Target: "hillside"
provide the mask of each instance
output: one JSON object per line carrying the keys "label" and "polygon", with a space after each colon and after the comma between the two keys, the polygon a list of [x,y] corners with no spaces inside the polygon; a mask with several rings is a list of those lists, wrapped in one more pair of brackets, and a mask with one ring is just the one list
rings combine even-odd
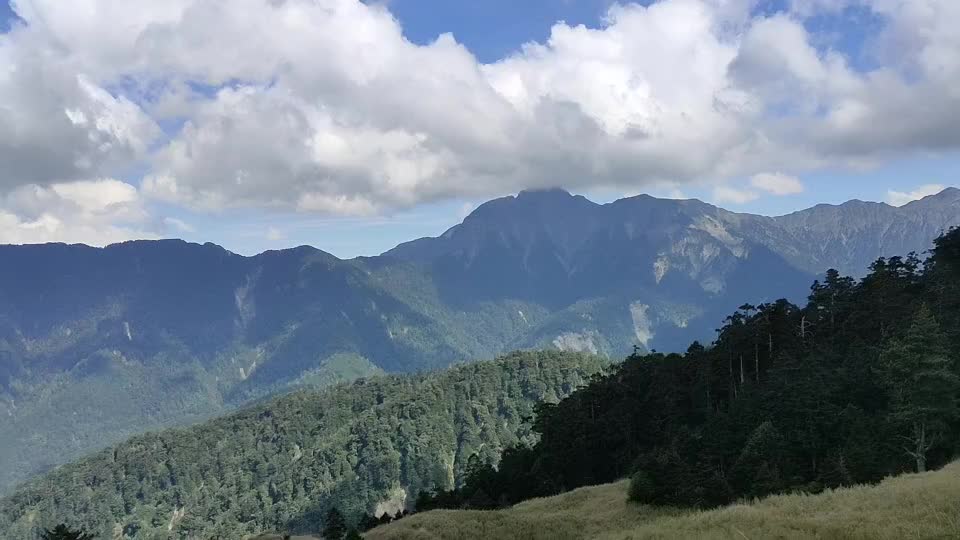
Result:
{"label": "hillside", "polygon": [[777,218],[734,213],[696,200],[666,200],[641,195],[601,205],[560,190],[524,192],[485,203],[443,235],[403,244],[381,256],[344,260],[307,246],[243,257],[211,244],[197,245],[175,240],[129,242],[100,249],[79,245],[0,246],[0,482],[0,492],[29,477],[146,430],[194,423],[301,386],[316,387],[380,373],[420,372],[515,350],[544,348],[591,352],[621,359],[635,348],[680,351],[693,339],[711,340],[718,322],[744,302],[768,302],[782,297],[800,301],[817,273],[833,266],[861,275],[876,257],[924,250],[944,227],[960,223],[960,190],[951,189],[901,207],[855,201],[837,206],[824,205]]}
{"label": "hillside", "polygon": [[529,423],[536,403],[557,401],[585,383],[606,364],[601,358],[572,353],[534,352],[513,354],[494,362],[479,362],[428,375],[374,377],[320,391],[301,391],[198,426],[142,435],[60,468],[21,487],[0,502],[0,538],[35,539],[40,528],[65,522],[105,537],[122,537],[230,538],[274,530],[319,531],[321,516],[333,501],[353,519],[367,513],[396,512],[408,504],[407,499],[422,490],[451,489],[462,478],[470,456],[477,455],[486,460],[495,460],[505,446],[534,442]]}
{"label": "hillside", "polygon": [[439,509],[492,509],[629,477],[631,500],[663,507],[713,508],[772,494],[806,492],[878,482],[890,476],[939,468],[958,458],[960,436],[960,227],[937,238],[925,261],[913,256],[877,260],[860,281],[830,271],[823,282],[814,282],[807,305],[801,307],[784,300],[754,306],[746,303],[725,320],[712,344],[692,343],[684,354],[636,353],[555,405],[540,407],[533,427],[540,436],[535,445],[506,448],[500,459],[472,469],[457,489],[419,495],[415,506],[420,511]]}
{"label": "hillside", "polygon": [[957,538],[960,533],[960,463],[952,463],[940,471],[891,477],[874,486],[859,486],[826,491],[817,495],[779,495],[708,511],[686,511],[648,507],[627,501],[628,481],[582,488],[561,495],[527,501],[508,509],[491,511],[437,510],[414,515],[370,531],[364,536],[368,540],[460,540],[487,538],[527,540],[604,539],[748,539],[770,538],[793,539],[817,538],[850,539]]}

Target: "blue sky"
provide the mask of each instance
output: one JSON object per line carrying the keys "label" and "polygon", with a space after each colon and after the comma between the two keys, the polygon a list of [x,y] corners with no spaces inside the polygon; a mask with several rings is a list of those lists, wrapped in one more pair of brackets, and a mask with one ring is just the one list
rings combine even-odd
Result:
{"label": "blue sky", "polygon": [[[9,57],[30,66],[29,46],[48,43],[53,58],[41,88],[33,78],[0,82],[0,94],[34,126],[66,121],[49,113],[61,107],[71,122],[16,143],[14,172],[0,177],[0,214],[14,220],[0,242],[79,241],[96,244],[136,237],[179,236],[197,242],[212,241],[244,254],[308,243],[342,257],[377,254],[405,240],[441,234],[482,201],[526,189],[558,185],[602,203],[640,191],[658,196],[698,198],[737,211],[779,215],[824,202],[839,203],[851,199],[899,202],[957,183],[960,143],[929,109],[953,110],[960,72],[945,23],[956,7],[948,0],[933,0],[930,14],[912,10],[909,3],[857,0],[840,5],[813,0],[761,0],[741,14],[717,0],[662,0],[616,6],[609,0],[446,1],[396,0],[353,6],[346,0],[324,0],[339,11],[301,10],[267,21],[280,10],[309,6],[301,0],[251,7],[250,18],[264,24],[244,27],[245,13],[221,12],[202,41],[168,12],[145,3],[140,11],[103,0],[77,5],[37,0],[21,21],[7,2],[0,3],[0,32],[7,32]],[[217,11],[208,0],[171,1],[196,17]],[[63,163],[28,163],[23,155],[62,155]],[[198,50],[177,50],[170,35],[198,45]],[[904,86],[933,103],[903,101]],[[160,27],[169,28],[169,36],[145,47]],[[284,41],[315,51],[302,57]],[[45,145],[78,144],[67,153]],[[874,74],[883,72],[896,79],[887,85]],[[410,42],[405,44],[390,36],[396,29]],[[33,103],[34,96],[50,97],[52,104]],[[502,137],[517,136],[516,144],[501,145]],[[65,128],[79,133],[59,141]],[[265,45],[244,50],[244,41]],[[758,177],[778,179],[773,187]],[[385,8],[397,21],[382,18]]]}
{"label": "blue sky", "polygon": [[436,39],[440,34],[449,32],[454,34],[458,41],[464,44],[484,63],[494,62],[514,52],[524,44],[532,41],[543,42],[549,37],[550,29],[557,21],[564,21],[572,25],[599,26],[612,0],[490,0],[479,2],[459,0],[440,2],[417,0],[392,0],[386,4],[390,10],[401,22],[407,38],[419,44],[426,44]]}
{"label": "blue sky", "polygon": [[7,31],[11,23],[16,20],[16,15],[10,5],[9,1],[0,2],[0,31]]}

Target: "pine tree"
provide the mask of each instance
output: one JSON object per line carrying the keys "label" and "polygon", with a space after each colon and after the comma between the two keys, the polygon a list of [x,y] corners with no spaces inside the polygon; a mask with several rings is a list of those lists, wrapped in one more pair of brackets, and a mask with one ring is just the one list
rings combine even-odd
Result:
{"label": "pine tree", "polygon": [[959,413],[957,398],[960,385],[957,375],[951,371],[945,339],[929,308],[924,304],[918,311],[911,325],[904,336],[889,343],[883,353],[886,383],[893,403],[891,418],[906,444],[904,450],[915,462],[917,472],[926,471],[927,454],[937,442],[941,433]]}
{"label": "pine tree", "polygon": [[[929,285],[928,297],[932,308],[954,349],[960,348],[960,227],[954,227],[935,240],[935,247],[930,258],[924,263],[924,273]],[[960,371],[960,358],[954,357],[954,371]]]}

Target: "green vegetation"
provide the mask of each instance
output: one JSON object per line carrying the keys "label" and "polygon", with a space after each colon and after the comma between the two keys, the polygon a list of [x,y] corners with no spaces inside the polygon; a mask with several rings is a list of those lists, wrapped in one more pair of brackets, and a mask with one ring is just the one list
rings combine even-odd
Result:
{"label": "green vegetation", "polygon": [[408,503],[408,493],[455,487],[463,477],[471,455],[494,462],[504,447],[536,441],[528,423],[537,403],[559,401],[605,367],[605,361],[597,357],[561,352],[515,353],[497,361],[468,364],[441,373],[413,376],[380,376],[319,391],[301,391],[198,426],[143,435],[63,467],[26,484],[0,502],[0,538],[36,539],[44,528],[67,522],[105,538],[218,538],[233,540],[265,531],[320,532],[334,501],[349,527],[367,513],[399,513]]}
{"label": "green vegetation", "polygon": [[904,475],[887,479],[878,485],[830,489],[816,495],[802,494],[778,495],[708,511],[688,511],[637,504],[627,501],[628,481],[578,489],[561,495],[527,501],[508,509],[492,511],[460,510],[436,510],[417,514],[375,529],[365,535],[366,540],[462,540],[478,538],[496,538],[501,540],[646,539],[677,539],[732,540],[776,538],[785,540],[815,538],[874,540],[899,540],[905,538],[960,538],[960,463],[954,463],[937,472]]}
{"label": "green vegetation", "polygon": [[807,306],[802,309],[783,300],[756,306],[744,305],[725,321],[713,346],[691,345],[685,355],[637,354],[559,403],[539,406],[534,428],[541,436],[537,444],[506,449],[500,461],[476,459],[467,472],[465,484],[454,490],[418,496],[417,509],[502,507],[523,500],[630,477],[630,498],[643,504],[713,508],[743,498],[876,482],[890,475],[942,466],[959,454],[960,434],[960,228],[938,238],[931,257],[922,263],[915,255],[877,260],[859,283],[831,271],[813,285]]}

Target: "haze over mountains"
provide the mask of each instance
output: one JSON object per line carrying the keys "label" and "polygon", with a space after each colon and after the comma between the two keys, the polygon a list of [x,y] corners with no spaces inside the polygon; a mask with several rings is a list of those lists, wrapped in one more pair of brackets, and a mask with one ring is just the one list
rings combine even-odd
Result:
{"label": "haze over mountains", "polygon": [[298,385],[319,385],[375,373],[429,370],[514,349],[547,347],[619,356],[636,347],[674,351],[695,339],[709,339],[722,318],[743,301],[765,302],[787,294],[800,301],[817,275],[828,267],[859,276],[876,257],[924,250],[941,231],[960,222],[960,190],[951,189],[901,207],[855,200],[838,206],[822,205],[782,217],[736,214],[696,200],[664,200],[642,195],[601,205],[559,190],[527,192],[487,202],[442,236],[405,243],[378,257],[344,260],[307,246],[244,258],[211,244],[188,244],[180,241],[130,242],[102,248],[57,244],[0,247],[0,441],[0,489],[72,458],[144,430],[201,419]]}

